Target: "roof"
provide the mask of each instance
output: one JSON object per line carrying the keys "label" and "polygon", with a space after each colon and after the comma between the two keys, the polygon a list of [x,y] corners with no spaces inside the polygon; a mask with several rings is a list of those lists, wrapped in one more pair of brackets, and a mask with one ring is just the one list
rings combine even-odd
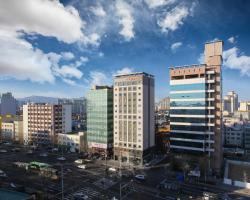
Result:
{"label": "roof", "polygon": [[199,67],[203,67],[207,65],[205,64],[192,64],[190,65],[176,66],[169,67],[170,70],[178,69],[182,68],[186,68]]}
{"label": "roof", "polygon": [[143,75],[148,77],[152,77],[150,78],[155,77],[153,75],[143,72],[133,72],[135,73],[123,74],[114,75],[114,77],[122,77],[125,76],[123,77],[134,75]]}
{"label": "roof", "polygon": [[27,200],[31,198],[31,195],[24,193],[14,191],[5,189],[1,189],[0,187],[0,199],[7,200]]}

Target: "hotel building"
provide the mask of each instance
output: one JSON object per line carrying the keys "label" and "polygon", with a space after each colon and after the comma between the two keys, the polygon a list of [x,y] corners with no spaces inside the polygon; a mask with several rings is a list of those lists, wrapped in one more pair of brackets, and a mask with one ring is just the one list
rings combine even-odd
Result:
{"label": "hotel building", "polygon": [[222,160],[222,86],[221,72],[222,58],[222,49],[223,43],[221,40],[216,42],[206,43],[204,52],[205,60],[205,64],[177,67],[170,68],[170,131],[170,145],[171,151],[181,155],[184,153],[195,155],[208,161],[208,167],[216,172],[220,172]]}
{"label": "hotel building", "polygon": [[112,150],[113,144],[113,88],[106,86],[95,86],[87,93],[87,133],[88,149],[92,152],[104,153],[105,155],[106,153],[110,154]]}
{"label": "hotel building", "polygon": [[155,144],[154,108],[154,78],[152,75],[145,73],[131,73],[133,74],[120,75],[114,76],[114,155],[115,159],[134,164],[142,164],[144,159],[149,153],[152,148]]}
{"label": "hotel building", "polygon": [[34,143],[35,144],[57,144],[58,140],[58,134],[63,133],[71,132],[72,128],[71,129],[72,124],[71,119],[71,105],[65,105],[43,104],[38,104],[30,103],[32,104],[23,105],[23,124],[24,144]]}

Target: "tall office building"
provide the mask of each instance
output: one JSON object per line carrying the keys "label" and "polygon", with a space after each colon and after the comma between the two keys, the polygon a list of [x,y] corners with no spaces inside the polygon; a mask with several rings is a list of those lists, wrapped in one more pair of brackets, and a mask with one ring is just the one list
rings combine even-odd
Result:
{"label": "tall office building", "polygon": [[105,154],[111,154],[113,145],[113,88],[106,86],[95,86],[87,93],[87,135],[88,147],[90,151]]}
{"label": "tall office building", "polygon": [[12,93],[8,92],[7,93],[3,93],[1,96],[1,110],[0,108],[1,112],[1,115],[5,115],[9,114],[11,115],[15,115],[17,111],[17,103],[16,99],[12,96]]}
{"label": "tall office building", "polygon": [[114,76],[114,155],[116,160],[120,159],[124,162],[134,163],[138,164],[142,164],[145,157],[150,154],[149,153],[153,146],[154,147],[155,143],[154,110],[154,77],[146,73],[131,73],[133,74],[120,75]]}
{"label": "tall office building", "polygon": [[31,143],[40,144],[51,144],[49,143],[57,144],[58,134],[63,133],[71,132],[72,128],[71,127],[71,105],[63,105],[45,104],[39,103],[41,104],[28,103],[30,104],[23,105],[23,138],[25,144]]}
{"label": "tall office building", "polygon": [[239,103],[238,100],[238,94],[237,94],[233,91],[231,91],[224,97],[223,102],[223,111],[227,111],[229,113],[233,113],[238,110]]}
{"label": "tall office building", "polygon": [[223,42],[221,41],[205,43],[205,49],[204,53],[205,57],[205,64],[177,67],[170,68],[170,85],[171,89],[170,94],[170,127],[171,131],[170,136],[171,151],[176,152],[187,153],[195,155],[194,157],[201,159],[208,160],[208,167],[219,173],[220,171],[222,160],[222,97],[221,76],[222,52]]}

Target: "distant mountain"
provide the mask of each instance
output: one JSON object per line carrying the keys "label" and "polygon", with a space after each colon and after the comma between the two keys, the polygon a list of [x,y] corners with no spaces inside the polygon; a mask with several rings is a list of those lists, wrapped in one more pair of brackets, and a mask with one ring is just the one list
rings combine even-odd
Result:
{"label": "distant mountain", "polygon": [[19,98],[16,100],[21,101],[27,103],[25,102],[41,103],[49,103],[54,104],[58,103],[58,98],[51,97],[37,96],[31,96],[29,97]]}

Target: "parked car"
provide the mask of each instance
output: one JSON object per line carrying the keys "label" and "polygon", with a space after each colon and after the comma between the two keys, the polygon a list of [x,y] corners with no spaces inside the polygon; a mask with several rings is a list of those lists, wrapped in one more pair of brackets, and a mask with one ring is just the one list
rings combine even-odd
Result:
{"label": "parked car", "polygon": [[57,160],[64,161],[66,160],[66,158],[62,156],[63,157],[58,157]]}
{"label": "parked car", "polygon": [[4,171],[0,170],[0,177],[7,177],[7,175]]}
{"label": "parked car", "polygon": [[142,174],[137,174],[139,175],[135,175],[135,179],[142,181],[145,181],[146,180],[146,176]]}
{"label": "parked car", "polygon": [[78,159],[74,161],[76,164],[83,164],[83,160],[82,159]]}
{"label": "parked car", "polygon": [[86,165],[79,165],[78,168],[82,169],[86,169]]}

